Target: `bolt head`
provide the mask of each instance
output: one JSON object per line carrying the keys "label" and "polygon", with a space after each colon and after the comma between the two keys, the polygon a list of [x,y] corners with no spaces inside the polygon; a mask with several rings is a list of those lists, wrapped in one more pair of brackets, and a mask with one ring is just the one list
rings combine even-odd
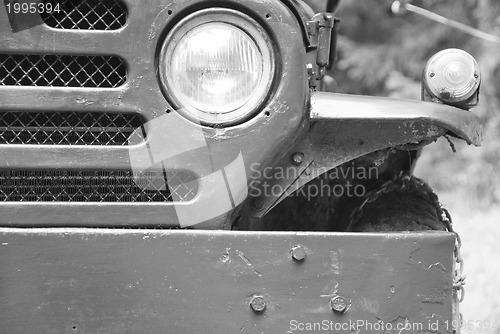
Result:
{"label": "bolt head", "polygon": [[330,305],[333,311],[339,313],[343,313],[347,310],[348,304],[347,299],[342,296],[335,296],[331,299],[330,304]]}
{"label": "bolt head", "polygon": [[266,303],[263,296],[257,295],[255,296],[253,296],[250,302],[250,306],[253,311],[258,313],[263,312],[266,308]]}
{"label": "bolt head", "polygon": [[262,198],[254,198],[252,201],[252,208],[257,211],[258,211],[262,210],[264,206],[264,202]]}
{"label": "bolt head", "polygon": [[304,260],[307,254],[306,254],[305,250],[302,245],[297,245],[292,248],[291,253],[292,257],[294,260],[299,262]]}
{"label": "bolt head", "polygon": [[302,164],[302,163],[304,159],[304,154],[302,153],[294,153],[292,157],[292,161],[294,165],[298,165]]}

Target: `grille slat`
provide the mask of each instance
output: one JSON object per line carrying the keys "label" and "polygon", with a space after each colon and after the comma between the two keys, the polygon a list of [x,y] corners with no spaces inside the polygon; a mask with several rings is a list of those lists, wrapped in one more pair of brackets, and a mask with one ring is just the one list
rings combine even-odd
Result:
{"label": "grille slat", "polygon": [[60,8],[60,12],[44,13],[40,14],[44,22],[49,26],[57,29],[100,30],[115,30],[124,26],[127,20],[127,8],[121,1],[113,0],[49,0],[44,2],[53,6],[51,8]]}
{"label": "grille slat", "polygon": [[[132,134],[143,126],[143,119],[137,114],[115,114],[92,112],[81,113],[73,112],[7,112],[0,112],[0,144],[60,145],[104,145],[108,146],[119,145],[127,145]],[[144,133],[139,131],[134,134],[134,145],[140,138],[135,135]]]}
{"label": "grille slat", "polygon": [[[192,176],[186,172],[146,172],[139,175],[132,172],[123,170],[89,171],[59,170],[0,170],[0,201],[7,202],[174,202],[190,201],[196,194],[198,185],[194,182],[185,182],[191,180]],[[170,185],[172,189],[172,194],[166,185]]]}
{"label": "grille slat", "polygon": [[59,55],[31,55],[9,54],[0,54],[0,85],[13,86],[68,87],[105,88],[115,88],[123,85],[126,81],[126,77],[127,71],[125,63],[119,57],[113,56],[81,56]]}

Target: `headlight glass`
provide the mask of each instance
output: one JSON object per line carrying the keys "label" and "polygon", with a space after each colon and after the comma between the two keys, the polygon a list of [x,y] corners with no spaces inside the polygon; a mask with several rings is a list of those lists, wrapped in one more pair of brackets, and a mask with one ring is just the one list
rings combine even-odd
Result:
{"label": "headlight glass", "polygon": [[160,74],[168,95],[180,110],[196,121],[209,125],[234,124],[250,116],[262,103],[268,95],[274,75],[274,65],[272,48],[264,35],[263,29],[259,29],[257,23],[245,15],[231,10],[221,9],[217,11],[207,10],[185,19],[167,36],[160,60]]}
{"label": "headlight glass", "polygon": [[256,44],[245,32],[231,25],[222,23],[207,23],[190,30],[177,45],[173,53],[170,69],[173,81],[172,86],[175,95],[182,101],[201,111],[216,113],[226,113],[236,110],[247,102],[262,80],[263,59]]}

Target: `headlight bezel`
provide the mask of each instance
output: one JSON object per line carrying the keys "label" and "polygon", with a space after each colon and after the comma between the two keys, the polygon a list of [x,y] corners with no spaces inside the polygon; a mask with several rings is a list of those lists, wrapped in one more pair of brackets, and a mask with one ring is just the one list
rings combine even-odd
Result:
{"label": "headlight bezel", "polygon": [[[252,118],[261,110],[272,94],[273,88],[277,75],[277,66],[276,61],[278,57],[271,36],[261,24],[245,13],[230,8],[210,8],[197,11],[185,17],[172,27],[166,36],[161,47],[158,63],[158,70],[161,88],[167,100],[179,114],[196,123],[211,127],[224,127],[238,125]],[[200,110],[183,103],[175,93],[175,89],[169,75],[170,60],[178,44],[187,33],[198,27],[208,23],[221,23],[233,26],[245,33],[256,45],[262,57],[262,79],[247,101],[237,109],[224,113],[212,113]]]}

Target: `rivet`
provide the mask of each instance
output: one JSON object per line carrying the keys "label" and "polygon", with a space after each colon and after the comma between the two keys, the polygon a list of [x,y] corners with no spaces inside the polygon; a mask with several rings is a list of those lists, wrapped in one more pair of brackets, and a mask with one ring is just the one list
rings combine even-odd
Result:
{"label": "rivet", "polygon": [[330,305],[333,311],[339,313],[343,313],[347,310],[348,304],[347,300],[343,296],[339,296],[339,295],[333,297],[330,302]]}
{"label": "rivet", "polygon": [[251,204],[253,209],[257,211],[258,211],[262,210],[264,206],[264,202],[262,198],[256,198],[252,200]]}
{"label": "rivet", "polygon": [[431,78],[435,76],[435,73],[433,72],[429,74],[431,75],[430,76]]}
{"label": "rivet", "polygon": [[255,296],[253,296],[250,302],[250,306],[253,311],[259,313],[263,312],[264,311],[266,307],[266,303],[263,296],[257,295]]}
{"label": "rivet", "polygon": [[292,257],[294,260],[299,262],[304,260],[306,256],[306,254],[305,250],[301,245],[297,245],[292,248],[291,253]]}
{"label": "rivet", "polygon": [[298,165],[302,164],[302,163],[304,159],[304,154],[302,153],[294,153],[292,157],[292,161],[294,165]]}

